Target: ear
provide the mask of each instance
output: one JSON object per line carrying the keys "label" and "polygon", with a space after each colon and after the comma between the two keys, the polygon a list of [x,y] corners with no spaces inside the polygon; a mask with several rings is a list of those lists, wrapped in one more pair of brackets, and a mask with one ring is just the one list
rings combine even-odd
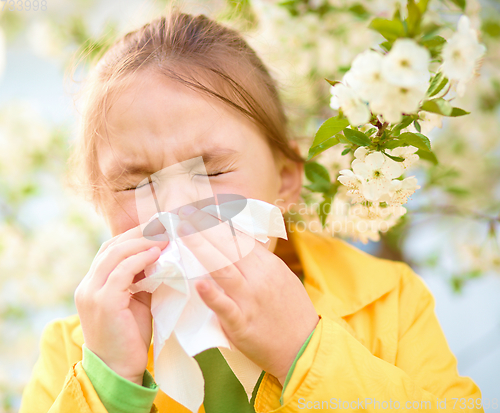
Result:
{"label": "ear", "polygon": [[[281,156],[279,164],[279,170],[281,185],[279,189],[279,193],[277,202],[277,206],[281,209],[283,213],[288,212],[297,202],[299,200],[302,187],[303,173],[304,168],[302,163],[291,160],[280,154]],[[297,153],[300,153],[296,142],[292,141],[290,144]]]}

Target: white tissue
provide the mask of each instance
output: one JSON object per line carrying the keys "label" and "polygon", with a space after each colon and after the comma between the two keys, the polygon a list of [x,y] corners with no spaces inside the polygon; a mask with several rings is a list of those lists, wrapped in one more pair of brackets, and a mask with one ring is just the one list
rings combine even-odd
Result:
{"label": "white tissue", "polygon": [[[180,219],[178,215],[166,212],[155,214],[148,222],[158,218],[167,231],[170,241],[156,262],[145,269],[146,278],[130,286],[129,290],[133,293],[144,291],[152,293],[151,309],[154,322],[154,360],[155,380],[163,392],[193,412],[197,412],[204,400],[204,384],[202,372],[193,356],[210,348],[218,347],[238,379],[242,383],[249,400],[262,370],[233,346],[227,338],[214,312],[206,306],[196,290],[194,278],[204,275],[204,278],[210,278],[210,272],[226,266],[222,263],[217,267],[206,269],[183,243],[176,231]],[[230,224],[236,229],[263,243],[268,242],[268,236],[288,239],[282,214],[278,207],[256,199],[246,199],[227,202],[219,205],[210,205],[201,209],[207,213]],[[252,248],[242,249],[240,244],[238,251],[241,258],[249,253]],[[243,210],[241,202],[246,202]],[[211,284],[220,288],[216,282]]]}

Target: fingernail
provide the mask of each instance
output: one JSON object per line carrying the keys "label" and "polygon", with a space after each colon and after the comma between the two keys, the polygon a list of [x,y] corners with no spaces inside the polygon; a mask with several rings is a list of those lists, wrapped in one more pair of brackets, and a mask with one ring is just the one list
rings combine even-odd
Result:
{"label": "fingernail", "polygon": [[188,216],[197,211],[197,210],[198,209],[191,205],[184,205],[186,206],[182,206],[179,210],[179,212],[181,215]]}
{"label": "fingernail", "polygon": [[189,221],[181,221],[178,226],[177,229],[178,234],[182,236],[183,235],[188,235],[193,234],[197,231],[195,229]]}
{"label": "fingernail", "polygon": [[150,236],[145,236],[145,238],[155,241],[168,241],[169,239],[168,234],[166,233],[162,234],[158,234]]}
{"label": "fingernail", "polygon": [[158,252],[154,250],[162,251],[160,249],[160,248],[155,246],[155,247],[150,248],[148,251],[154,252]]}
{"label": "fingernail", "polygon": [[200,281],[198,284],[198,290],[201,292],[207,292],[209,288],[207,281]]}

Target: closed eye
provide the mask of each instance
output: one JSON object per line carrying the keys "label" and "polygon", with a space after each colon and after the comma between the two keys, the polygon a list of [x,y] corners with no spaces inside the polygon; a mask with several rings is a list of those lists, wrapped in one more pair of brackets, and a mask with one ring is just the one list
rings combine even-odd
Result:
{"label": "closed eye", "polygon": [[229,171],[223,171],[219,172],[215,172],[204,174],[196,174],[193,176],[210,176],[208,177],[216,176],[228,173]]}
{"label": "closed eye", "polygon": [[[150,185],[150,182],[145,182],[144,184],[134,187],[129,187],[122,189],[118,190],[118,192],[131,191],[138,189],[143,188]],[[157,184],[156,181],[152,181],[152,183],[155,189],[157,188]]]}
{"label": "closed eye", "polygon": [[141,188],[149,184],[148,182],[147,184],[145,184],[135,187],[130,187],[119,190],[121,191],[129,191]]}
{"label": "closed eye", "polygon": [[[196,174],[193,176],[207,176],[209,177],[221,175],[229,172],[230,171],[227,171],[223,172],[216,172],[204,174]],[[126,191],[132,191],[146,186],[149,185],[149,181],[144,184],[136,187],[129,187],[119,190],[119,192]]]}

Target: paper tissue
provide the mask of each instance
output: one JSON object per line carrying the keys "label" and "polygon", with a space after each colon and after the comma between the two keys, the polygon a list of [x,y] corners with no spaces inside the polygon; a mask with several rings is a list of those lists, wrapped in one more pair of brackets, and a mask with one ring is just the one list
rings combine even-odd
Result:
{"label": "paper tissue", "polygon": [[[193,355],[217,346],[244,388],[250,401],[253,390],[262,370],[233,346],[224,333],[215,313],[205,305],[195,288],[196,279],[201,276],[211,278],[209,273],[228,264],[215,264],[215,268],[205,268],[183,243],[182,238],[177,235],[176,229],[180,219],[177,214],[169,212],[160,212],[151,217],[148,223],[160,221],[168,234],[170,241],[156,262],[145,269],[146,278],[130,286],[129,290],[133,293],[144,291],[152,293],[151,309],[154,322],[154,358],[155,380],[163,392],[193,412],[197,412],[204,399],[204,384],[202,372]],[[278,207],[260,200],[233,197],[231,201],[206,206],[200,209],[214,217],[222,223],[229,224],[233,235],[240,231],[250,236],[254,240],[264,243],[271,237],[287,238],[283,215]],[[248,254],[252,250],[252,245],[242,245],[235,236],[239,259]]]}

